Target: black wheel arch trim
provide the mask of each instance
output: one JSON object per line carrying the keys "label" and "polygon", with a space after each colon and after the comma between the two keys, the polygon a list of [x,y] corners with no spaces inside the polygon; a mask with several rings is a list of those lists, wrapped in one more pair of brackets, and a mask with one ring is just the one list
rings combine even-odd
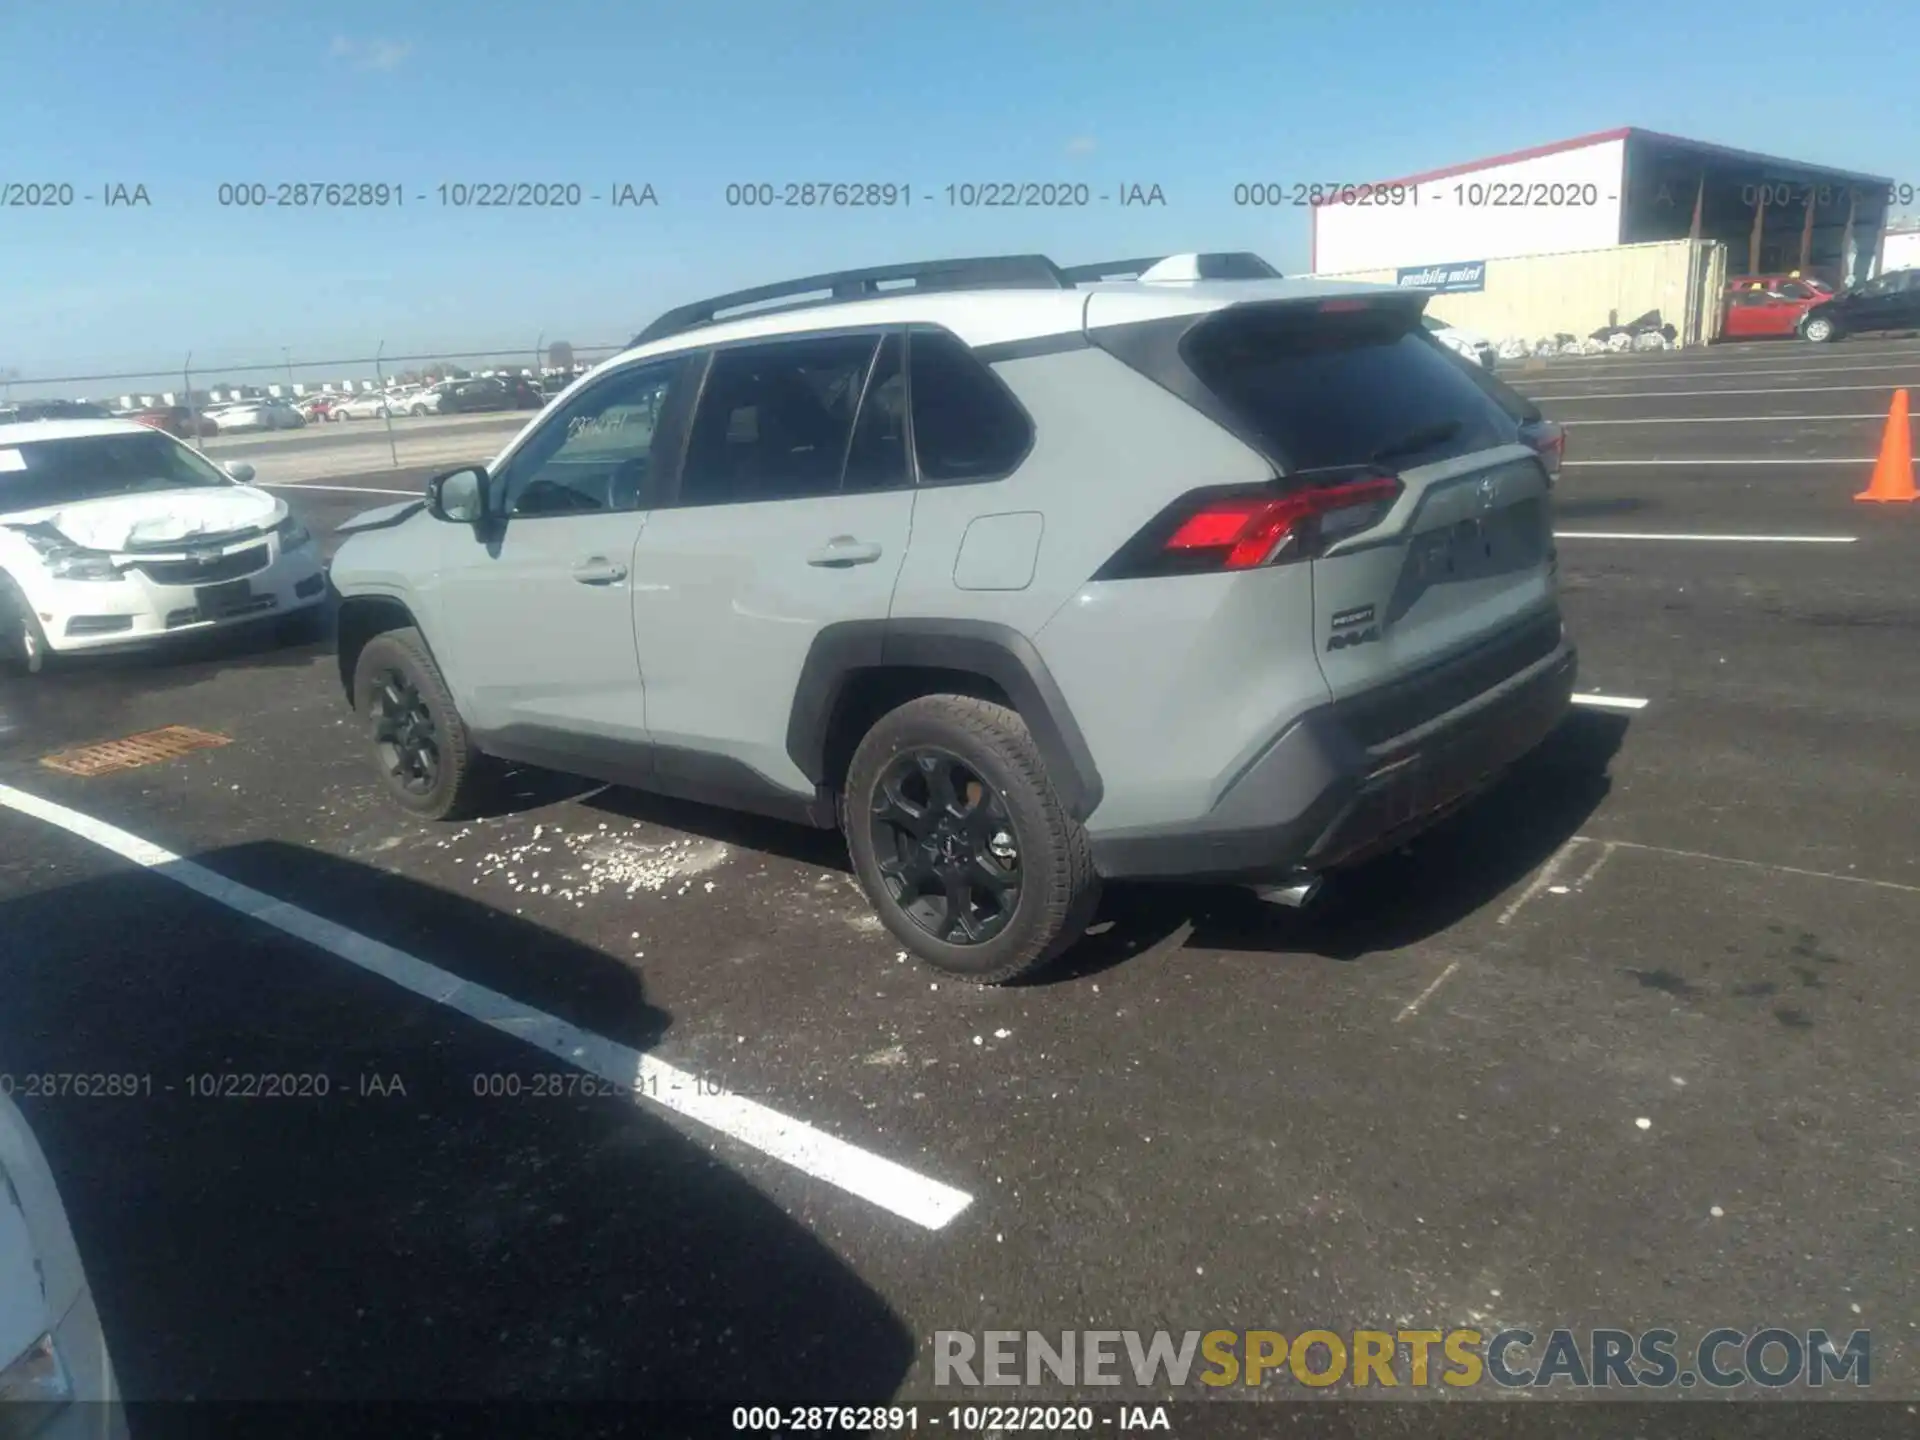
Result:
{"label": "black wheel arch trim", "polygon": [[862,671],[898,668],[944,669],[980,676],[998,686],[1017,707],[1045,761],[1056,792],[1074,820],[1085,823],[1103,799],[1103,783],[1089,747],[1064,696],[1036,647],[1019,631],[996,622],[917,618],[840,622],[823,628],[810,648],[795,691],[787,733],[787,750],[796,765],[817,785],[826,783],[828,749],[837,707],[851,680]]}
{"label": "black wheel arch trim", "polygon": [[[381,591],[340,597],[336,627],[336,663],[348,707],[355,708],[354,673],[360,652],[377,636],[395,629],[410,628],[417,630],[430,659],[439,668],[439,663],[432,644],[411,605],[399,596]],[[348,615],[368,609],[380,609],[404,618],[403,623],[377,626],[361,636],[348,627]]]}

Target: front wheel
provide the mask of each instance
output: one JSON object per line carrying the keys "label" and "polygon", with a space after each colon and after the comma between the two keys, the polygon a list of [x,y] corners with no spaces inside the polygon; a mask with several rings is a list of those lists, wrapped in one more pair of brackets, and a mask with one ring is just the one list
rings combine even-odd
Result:
{"label": "front wheel", "polygon": [[857,877],[884,924],[913,954],[944,972],[983,985],[1004,983],[1036,972],[1078,940],[1093,916],[1100,890],[1087,837],[1059,800],[1029,730],[1017,712],[997,703],[955,695],[931,695],[912,700],[882,717],[861,741],[848,770],[842,820]]}
{"label": "front wheel", "polygon": [[10,578],[0,574],[0,667],[29,675],[38,674],[43,668],[49,648],[44,630],[27,599]]}
{"label": "front wheel", "polygon": [[390,796],[408,811],[427,819],[458,819],[475,811],[480,792],[480,761],[445,681],[417,629],[409,627],[385,632],[370,640],[357,658],[353,690],[355,709],[366,726],[376,767]]}
{"label": "front wheel", "polygon": [[1809,319],[1802,327],[1802,337],[1813,343],[1828,343],[1837,338],[1837,328],[1830,319],[1823,317]]}

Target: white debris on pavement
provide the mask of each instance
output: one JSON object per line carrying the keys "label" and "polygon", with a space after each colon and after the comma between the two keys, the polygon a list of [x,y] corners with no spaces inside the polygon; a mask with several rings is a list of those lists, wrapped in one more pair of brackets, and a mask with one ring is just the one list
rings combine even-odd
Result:
{"label": "white debris on pavement", "polygon": [[1644,1117],[1639,1117],[1634,1122],[1637,1128],[1643,1130],[1649,1130],[1652,1124],[1651,1119]]}
{"label": "white debris on pavement", "polygon": [[[501,876],[515,891],[536,889],[540,895],[554,895],[583,909],[587,900],[613,891],[631,897],[639,892],[688,894],[692,880],[726,862],[731,852],[724,843],[686,838],[651,845],[608,831],[606,826],[568,836],[559,825],[537,824],[526,843],[491,852],[473,862],[481,876]],[[550,856],[555,876],[541,883],[542,870],[530,868],[532,859]],[[703,890],[710,895],[718,888],[714,881],[705,881]],[[467,865],[467,858],[455,856],[455,864]]]}

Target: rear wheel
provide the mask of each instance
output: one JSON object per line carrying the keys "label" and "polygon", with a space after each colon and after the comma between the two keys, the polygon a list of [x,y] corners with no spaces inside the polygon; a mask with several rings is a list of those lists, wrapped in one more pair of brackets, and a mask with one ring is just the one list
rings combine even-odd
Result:
{"label": "rear wheel", "polygon": [[357,661],[354,676],[355,709],[366,725],[376,767],[389,794],[407,810],[428,819],[458,819],[476,810],[481,786],[480,762],[447,686],[418,630],[410,627],[381,633],[366,644]]}
{"label": "rear wheel", "polygon": [[1077,941],[1092,917],[1100,892],[1086,835],[1060,804],[1029,731],[1016,711],[991,702],[951,694],[916,698],[881,718],[862,740],[849,767],[842,818],[857,877],[884,924],[914,954],[942,971],[979,984],[1000,984],[1035,972]]}

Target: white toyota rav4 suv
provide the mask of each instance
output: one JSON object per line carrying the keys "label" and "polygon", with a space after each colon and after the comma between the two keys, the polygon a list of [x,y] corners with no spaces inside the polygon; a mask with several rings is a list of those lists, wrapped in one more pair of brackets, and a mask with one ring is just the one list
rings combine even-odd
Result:
{"label": "white toyota rav4 suv", "polygon": [[282,500],[244,483],[254,475],[251,466],[216,467],[191,447],[160,431],[120,419],[0,424],[0,660],[37,672],[47,653],[117,647],[259,618],[286,617],[297,625],[312,624],[326,599],[326,582],[315,541]]}

